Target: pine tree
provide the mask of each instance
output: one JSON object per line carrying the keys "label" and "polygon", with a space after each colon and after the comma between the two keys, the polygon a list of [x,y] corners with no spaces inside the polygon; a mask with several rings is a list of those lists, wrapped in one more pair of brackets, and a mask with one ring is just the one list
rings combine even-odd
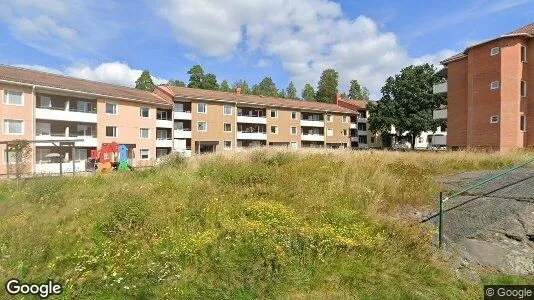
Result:
{"label": "pine tree", "polygon": [[141,74],[139,78],[135,81],[136,86],[134,87],[137,89],[148,91],[152,92],[155,88],[155,86],[148,70],[144,70]]}

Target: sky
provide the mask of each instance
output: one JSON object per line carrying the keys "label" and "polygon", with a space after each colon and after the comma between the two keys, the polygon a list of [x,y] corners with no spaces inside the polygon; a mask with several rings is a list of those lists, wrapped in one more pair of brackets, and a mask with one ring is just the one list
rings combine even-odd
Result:
{"label": "sky", "polygon": [[534,0],[415,1],[293,0],[129,0],[0,0],[0,64],[13,65],[132,87],[143,69],[149,70],[156,84],[166,83],[170,78],[188,82],[187,70],[193,65],[199,64],[208,72],[216,74],[220,83],[224,78],[231,83],[244,78],[252,85],[266,76],[271,76],[279,88],[284,88],[292,80],[300,91],[305,83],[311,83],[315,88],[323,69],[333,68],[339,72],[340,90],[347,92],[350,80],[356,79],[370,90],[372,98],[380,98],[380,88],[388,77],[399,73],[403,67],[428,62],[439,67],[439,61],[465,49],[466,46],[502,35],[534,21]]}

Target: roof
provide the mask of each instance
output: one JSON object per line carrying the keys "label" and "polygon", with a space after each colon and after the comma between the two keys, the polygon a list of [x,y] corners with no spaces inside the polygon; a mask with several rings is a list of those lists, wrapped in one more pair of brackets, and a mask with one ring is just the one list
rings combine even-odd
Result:
{"label": "roof", "polygon": [[63,89],[70,91],[87,93],[100,96],[116,98],[133,101],[153,103],[167,106],[172,104],[162,98],[149,92],[132,88],[122,86],[87,80],[66,76],[49,73],[11,66],[0,65],[0,80],[4,80],[18,83],[35,85],[39,87]]}
{"label": "roof", "polygon": [[469,49],[498,39],[514,36],[521,35],[525,35],[529,37],[534,37],[534,23],[533,23],[526,25],[515,30],[507,34],[491,39],[475,44],[471,45],[468,47],[462,52],[454,55],[440,62],[440,63],[444,65],[453,61],[465,58]]}
{"label": "roof", "polygon": [[175,97],[190,99],[208,100],[232,102],[275,107],[291,108],[304,110],[324,111],[346,113],[354,113],[352,110],[333,104],[300,100],[288,99],[284,98],[266,97],[254,95],[249,95],[218,91],[181,87],[169,85],[161,85],[157,87],[171,94]]}

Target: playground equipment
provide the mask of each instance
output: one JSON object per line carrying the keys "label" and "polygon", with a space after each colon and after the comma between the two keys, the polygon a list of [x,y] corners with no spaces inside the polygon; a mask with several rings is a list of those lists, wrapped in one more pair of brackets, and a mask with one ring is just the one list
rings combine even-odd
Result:
{"label": "playground equipment", "polygon": [[90,158],[95,160],[96,169],[100,172],[110,171],[115,170],[133,170],[132,166],[128,164],[128,149],[126,145],[120,145],[114,142],[107,144],[102,144],[102,147],[98,150],[91,150],[91,154]]}

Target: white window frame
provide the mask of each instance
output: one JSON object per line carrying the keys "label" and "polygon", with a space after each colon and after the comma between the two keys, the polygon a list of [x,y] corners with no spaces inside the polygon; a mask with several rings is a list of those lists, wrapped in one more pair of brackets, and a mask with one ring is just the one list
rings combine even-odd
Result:
{"label": "white window frame", "polygon": [[333,128],[328,128],[327,131],[327,136],[331,136],[330,137],[334,135],[334,133]]}
{"label": "white window frame", "polygon": [[[143,161],[150,160],[150,149],[140,149],[139,152],[139,156],[140,160],[145,160]],[[143,158],[143,151],[146,151],[147,153],[147,158]]]}
{"label": "white window frame", "polygon": [[490,124],[495,124],[499,123],[499,115],[494,115],[490,116]]}
{"label": "white window frame", "polygon": [[[223,115],[231,115],[233,114],[233,110],[232,106],[228,105],[224,105],[223,108]],[[230,113],[227,113],[226,110],[228,108],[230,109]]]}
{"label": "white window frame", "polygon": [[[230,123],[225,123],[227,122],[223,123],[223,132],[232,132],[232,124]],[[230,130],[226,130],[226,125],[230,125]]]}
{"label": "white window frame", "polygon": [[[197,113],[202,114],[207,114],[207,104],[205,103],[197,103]],[[202,111],[200,111],[201,104],[202,105],[204,106],[204,110]]]}
{"label": "white window frame", "polygon": [[490,84],[490,90],[495,90],[500,88],[500,82],[498,81],[492,81]]}
{"label": "white window frame", "polygon": [[[52,106],[52,101],[50,96],[40,96],[39,99],[39,108],[51,108]],[[47,100],[49,105],[43,105],[43,100]]]}
{"label": "white window frame", "polygon": [[[7,165],[7,158],[10,152],[11,154],[12,152],[12,156],[14,156],[16,155],[16,151],[13,150],[9,151],[7,150],[9,149],[3,149],[3,164],[6,165]],[[14,165],[18,162],[16,162],[16,157],[10,157],[9,161],[9,165]],[[24,159],[19,163],[23,163],[27,162],[27,160],[28,158]]]}
{"label": "white window frame", "polygon": [[298,149],[298,143],[296,142],[290,142],[291,148],[294,149]]}
{"label": "white window frame", "polygon": [[298,119],[298,112],[294,111],[291,111],[290,115],[291,119],[295,120]]}
{"label": "white window frame", "polygon": [[[24,135],[25,130],[24,121],[25,120],[17,119],[3,119],[3,125],[4,129],[3,131],[5,135]],[[20,122],[21,124],[21,132],[19,133],[13,133],[9,132],[9,126],[7,126],[7,122],[10,122],[8,121]]]}
{"label": "white window frame", "polygon": [[524,98],[528,97],[527,96],[527,82],[523,80],[522,80],[520,84],[521,93],[521,97]]}
{"label": "white window frame", "polygon": [[[150,128],[140,128],[139,131],[139,138],[142,139],[150,139]],[[147,133],[147,137],[143,137],[143,131],[146,131]]]}
{"label": "white window frame", "polygon": [[527,47],[525,46],[521,46],[521,50],[520,57],[522,63],[526,63],[527,61]]}
{"label": "white window frame", "polygon": [[333,122],[333,116],[331,114],[327,114],[326,116],[327,122]]}
{"label": "white window frame", "polygon": [[527,130],[527,123],[526,116],[523,114],[521,114],[520,117],[520,131],[522,132],[526,132]]}
{"label": "white window frame", "polygon": [[[20,91],[12,90],[4,90],[4,101],[3,101],[5,105],[16,106],[24,106],[24,93]],[[20,98],[21,100],[20,104],[16,103],[11,103],[9,99],[10,99],[9,94],[12,94],[10,93],[16,94],[20,94]]]}
{"label": "white window frame", "polygon": [[[273,118],[278,118],[278,111],[273,109],[271,109],[270,112],[270,117]],[[274,114],[276,116],[273,116],[273,112]]]}
{"label": "white window frame", "polygon": [[[278,134],[278,126],[276,125],[270,125],[270,128],[269,133],[272,134]],[[272,132],[273,127],[275,130],[275,132]]]}
{"label": "white window frame", "polygon": [[290,129],[290,134],[292,135],[296,135],[298,134],[298,130],[296,126],[291,126]]}
{"label": "white window frame", "polygon": [[[115,102],[105,102],[105,113],[108,115],[118,115],[119,111],[118,113],[119,108],[118,104]],[[113,105],[114,105],[115,109],[115,112],[113,113],[108,113],[107,110],[107,106],[108,104]]]}
{"label": "white window frame", "polygon": [[490,49],[490,56],[494,56],[499,54],[500,52],[500,47],[494,47]]}
{"label": "white window frame", "polygon": [[[140,117],[143,118],[150,118],[150,108],[148,107],[140,107]],[[143,116],[143,111],[145,108],[148,112],[148,116],[144,117],[146,116]]]}
{"label": "white window frame", "polygon": [[[208,128],[208,123],[205,121],[197,121],[197,126],[196,128],[198,132],[207,132]],[[205,129],[203,130],[199,130],[199,125],[200,123],[204,123],[205,125]]]}
{"label": "white window frame", "polygon": [[[224,141],[223,142],[223,149],[226,150],[231,150],[232,148],[232,141],[226,140]],[[226,143],[230,143],[230,145],[228,148],[226,144]]]}
{"label": "white window frame", "polygon": [[[118,138],[119,134],[119,130],[117,126],[105,126],[105,137],[108,138]],[[108,136],[107,133],[107,129],[108,127],[113,128],[115,128],[115,136]]]}
{"label": "white window frame", "polygon": [[342,123],[348,123],[348,116],[344,115],[342,117]]}

